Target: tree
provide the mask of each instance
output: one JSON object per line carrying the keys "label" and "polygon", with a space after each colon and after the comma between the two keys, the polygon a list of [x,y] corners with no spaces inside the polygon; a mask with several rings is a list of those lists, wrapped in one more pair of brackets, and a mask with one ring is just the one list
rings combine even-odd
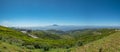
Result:
{"label": "tree", "polygon": [[82,46],[84,44],[80,41],[78,41],[77,46]]}
{"label": "tree", "polygon": [[27,33],[31,33],[33,31],[31,30],[27,30]]}

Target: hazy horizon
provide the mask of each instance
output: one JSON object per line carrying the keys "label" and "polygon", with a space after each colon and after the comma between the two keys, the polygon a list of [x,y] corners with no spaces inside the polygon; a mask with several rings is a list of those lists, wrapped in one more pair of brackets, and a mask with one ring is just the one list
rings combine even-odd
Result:
{"label": "hazy horizon", "polygon": [[31,27],[38,26],[47,26],[55,24],[60,25],[67,25],[84,26],[120,26],[120,5],[119,0],[0,0],[0,25],[14,27],[20,26],[18,27],[29,27],[33,26]]}

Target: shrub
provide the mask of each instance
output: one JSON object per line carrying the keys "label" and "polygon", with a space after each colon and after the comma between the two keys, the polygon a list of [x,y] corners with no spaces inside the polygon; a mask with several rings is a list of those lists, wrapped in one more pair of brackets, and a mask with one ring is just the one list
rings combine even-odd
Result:
{"label": "shrub", "polygon": [[26,45],[26,48],[30,49],[34,49],[34,46],[32,45]]}
{"label": "shrub", "polygon": [[71,49],[68,49],[67,52],[71,52]]}
{"label": "shrub", "polygon": [[102,52],[102,48],[101,49],[100,47],[99,52]]}
{"label": "shrub", "polygon": [[2,47],[5,49],[7,49],[7,47],[5,46]]}
{"label": "shrub", "polygon": [[42,47],[38,44],[36,44],[33,46],[37,49],[40,49]]}
{"label": "shrub", "polygon": [[83,46],[83,43],[80,41],[78,41],[77,46]]}
{"label": "shrub", "polygon": [[44,47],[44,49],[43,47],[44,51],[49,51],[49,47]]}

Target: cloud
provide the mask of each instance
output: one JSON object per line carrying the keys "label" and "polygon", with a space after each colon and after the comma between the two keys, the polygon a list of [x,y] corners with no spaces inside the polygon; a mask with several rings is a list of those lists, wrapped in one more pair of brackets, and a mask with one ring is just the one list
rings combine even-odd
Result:
{"label": "cloud", "polygon": [[7,27],[12,25],[12,23],[8,21],[2,21],[1,23],[0,21],[0,25],[4,26],[8,26]]}

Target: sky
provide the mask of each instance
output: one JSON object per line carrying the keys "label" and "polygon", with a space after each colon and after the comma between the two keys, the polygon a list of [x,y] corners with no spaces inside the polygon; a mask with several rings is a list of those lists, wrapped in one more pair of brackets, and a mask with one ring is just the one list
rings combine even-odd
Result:
{"label": "sky", "polygon": [[45,26],[54,24],[63,25],[79,25],[84,26],[82,25],[89,26],[97,26],[95,25],[100,26],[117,26],[119,25],[120,27],[120,0],[0,0],[0,25],[9,26]]}

